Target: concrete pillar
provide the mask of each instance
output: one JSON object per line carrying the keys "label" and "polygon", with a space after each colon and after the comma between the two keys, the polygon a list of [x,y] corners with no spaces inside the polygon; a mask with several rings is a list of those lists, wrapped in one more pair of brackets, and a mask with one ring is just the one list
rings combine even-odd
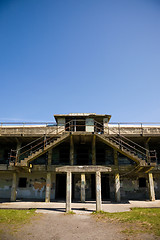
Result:
{"label": "concrete pillar", "polygon": [[101,211],[101,172],[97,171],[96,174],[96,211]]}
{"label": "concrete pillar", "polygon": [[17,140],[16,154],[16,155],[18,163],[20,161],[19,158],[20,150],[21,146],[21,142],[20,142]]}
{"label": "concrete pillar", "polygon": [[115,176],[115,198],[116,202],[120,202],[121,201],[120,190],[120,178],[119,173],[116,173]]}
{"label": "concrete pillar", "polygon": [[149,156],[149,142],[151,138],[150,136],[145,143],[145,147],[148,151],[146,151],[146,156],[148,164],[150,161]]}
{"label": "concrete pillar", "polygon": [[81,174],[81,202],[85,202],[85,174]]}
{"label": "concrete pillar", "polygon": [[74,146],[73,137],[71,134],[70,139],[70,165],[74,165]]}
{"label": "concrete pillar", "polygon": [[114,165],[118,167],[118,154],[116,150],[114,148]]}
{"label": "concrete pillar", "polygon": [[52,163],[52,149],[48,151],[48,165],[51,165]]}
{"label": "concrete pillar", "polygon": [[51,188],[51,173],[49,172],[47,173],[46,186],[46,191],[45,202],[50,202],[50,198]]}
{"label": "concrete pillar", "polygon": [[155,201],[155,192],[154,187],[153,174],[152,173],[148,173],[149,183],[149,191],[150,201]]}
{"label": "concrete pillar", "polygon": [[13,201],[16,201],[16,195],[17,181],[17,173],[13,173],[12,185],[11,192],[11,199],[9,200]]}
{"label": "concrete pillar", "polygon": [[71,210],[71,198],[72,184],[72,173],[71,172],[67,172],[67,176],[66,187],[66,212],[70,212]]}
{"label": "concrete pillar", "polygon": [[96,165],[96,135],[93,135],[92,144],[92,165]]}
{"label": "concrete pillar", "polygon": [[52,196],[55,201],[55,197],[56,187],[56,174],[54,172],[52,176],[53,176],[53,196]]}

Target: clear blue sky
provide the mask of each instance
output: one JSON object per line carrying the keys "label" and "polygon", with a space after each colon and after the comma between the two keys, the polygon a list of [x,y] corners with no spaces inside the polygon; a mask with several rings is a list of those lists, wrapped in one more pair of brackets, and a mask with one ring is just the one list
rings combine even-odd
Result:
{"label": "clear blue sky", "polygon": [[41,0],[0,0],[0,98],[1,102],[0,113],[0,121],[53,121],[53,114],[76,112],[92,112],[112,115],[112,121],[153,121],[160,122],[160,0],[154,0]]}

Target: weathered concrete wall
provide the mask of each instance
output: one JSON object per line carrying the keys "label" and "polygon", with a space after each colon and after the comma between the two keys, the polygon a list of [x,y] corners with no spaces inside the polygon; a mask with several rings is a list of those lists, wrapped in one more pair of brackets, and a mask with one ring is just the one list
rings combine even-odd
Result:
{"label": "weathered concrete wall", "polygon": [[160,174],[153,174],[154,182],[155,195],[156,199],[160,199]]}
{"label": "weathered concrete wall", "polygon": [[0,198],[3,198],[10,199],[11,195],[11,191],[12,183],[13,174],[11,173],[12,174],[8,173],[1,173],[0,176]]}
{"label": "weathered concrete wall", "polygon": [[148,182],[146,176],[146,187],[139,187],[139,178],[135,176],[136,177],[127,176],[129,177],[121,177],[120,179],[120,183],[121,189],[120,187],[121,194],[121,198],[127,200],[140,200],[149,199]]}
{"label": "weathered concrete wall", "polygon": [[18,174],[18,180],[19,182],[19,178],[27,178],[27,184],[26,188],[21,188],[17,186],[17,198],[22,198],[45,199],[46,180],[46,174]]}

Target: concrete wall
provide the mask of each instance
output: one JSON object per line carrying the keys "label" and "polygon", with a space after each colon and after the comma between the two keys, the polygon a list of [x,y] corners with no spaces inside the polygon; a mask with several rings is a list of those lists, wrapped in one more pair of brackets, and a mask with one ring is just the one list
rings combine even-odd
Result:
{"label": "concrete wall", "polygon": [[12,182],[13,174],[9,173],[1,173],[0,176],[0,198],[10,199],[11,193]]}

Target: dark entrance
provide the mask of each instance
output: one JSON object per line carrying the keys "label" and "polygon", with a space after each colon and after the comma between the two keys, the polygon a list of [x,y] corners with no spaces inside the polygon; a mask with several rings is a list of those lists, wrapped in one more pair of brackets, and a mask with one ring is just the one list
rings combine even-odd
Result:
{"label": "dark entrance", "polygon": [[56,174],[56,199],[63,200],[67,199],[66,198],[66,174]]}
{"label": "dark entrance", "polygon": [[102,200],[104,201],[105,200],[109,200],[110,199],[110,195],[109,180],[109,175],[105,174],[101,174],[101,188]]}
{"label": "dark entrance", "polygon": [[95,179],[95,174],[91,174],[91,200],[96,200],[96,190],[95,192],[96,188]]}

